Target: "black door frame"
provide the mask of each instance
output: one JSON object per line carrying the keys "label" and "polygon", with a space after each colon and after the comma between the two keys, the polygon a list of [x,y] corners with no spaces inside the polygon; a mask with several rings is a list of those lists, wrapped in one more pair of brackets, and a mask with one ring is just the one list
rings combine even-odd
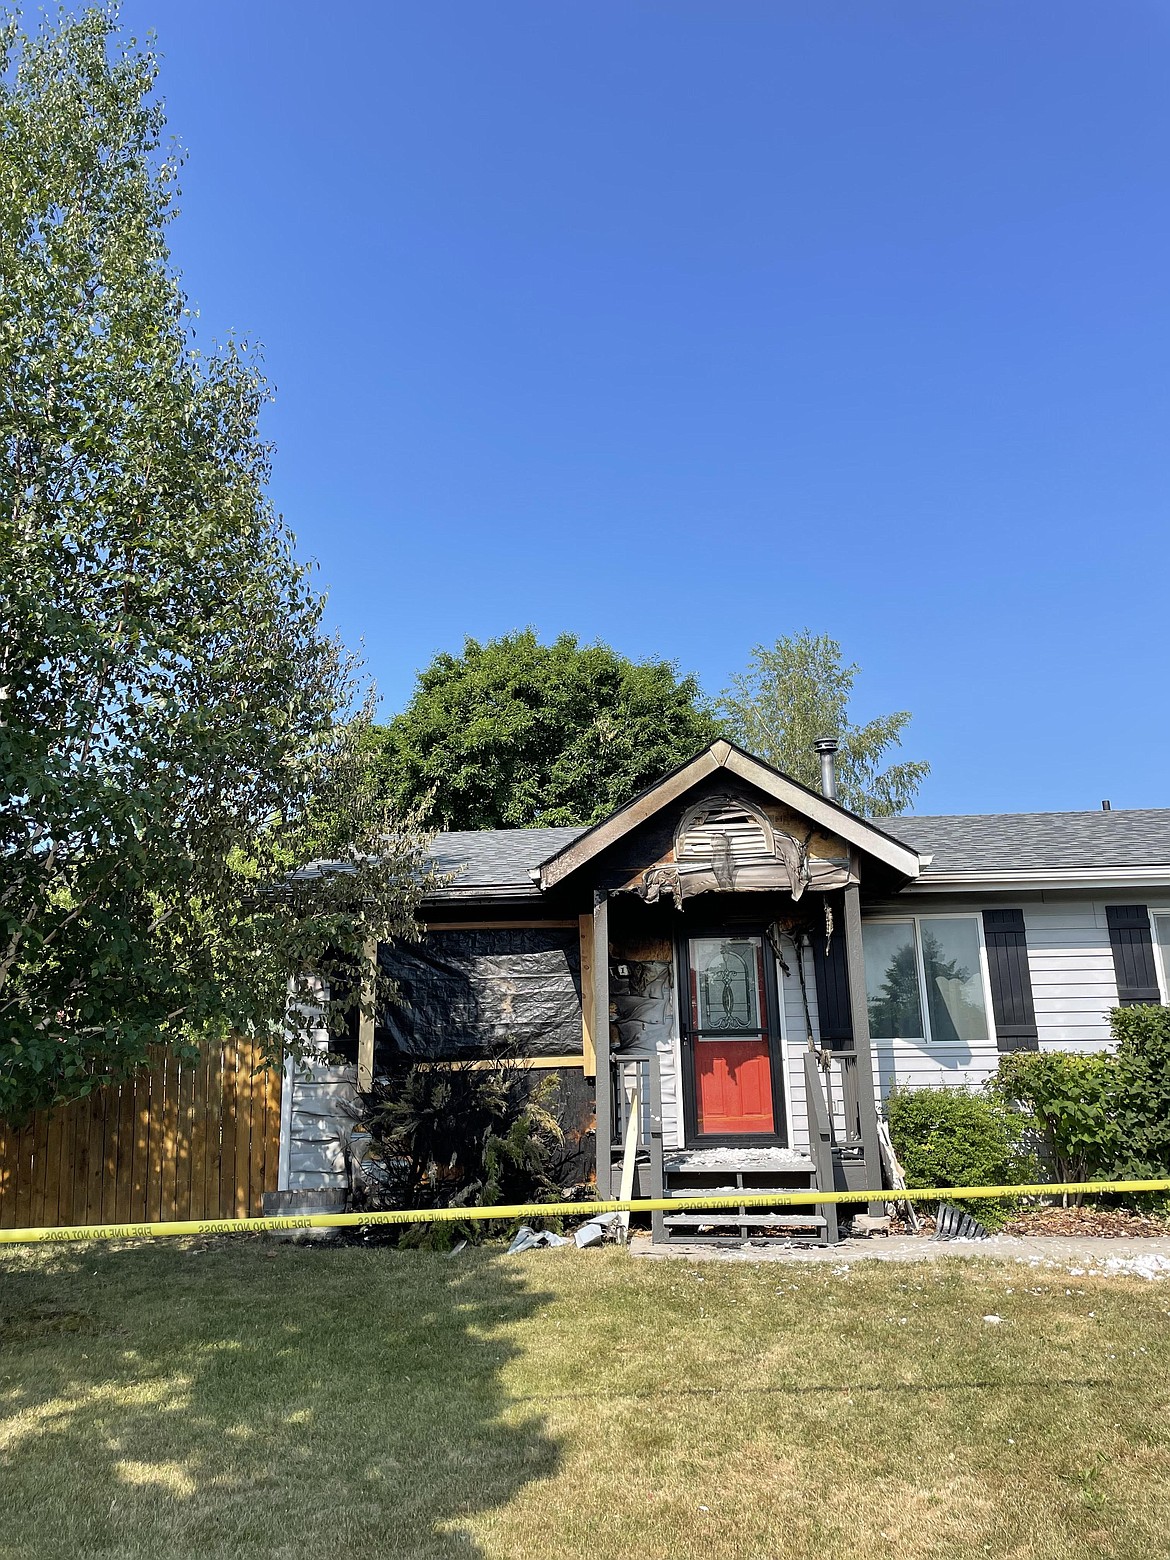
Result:
{"label": "black door frame", "polygon": [[[675,956],[679,979],[679,1024],[682,1095],[684,1110],[684,1142],[687,1147],[789,1147],[784,1080],[784,1047],[780,1021],[779,981],[775,956],[765,926],[747,923],[733,925],[688,927],[676,937]],[[698,1132],[695,1081],[695,1055],[692,1022],[692,994],[689,944],[691,940],[704,937],[731,938],[757,937],[761,940],[774,1121],[776,1129],[772,1134],[702,1134]]]}

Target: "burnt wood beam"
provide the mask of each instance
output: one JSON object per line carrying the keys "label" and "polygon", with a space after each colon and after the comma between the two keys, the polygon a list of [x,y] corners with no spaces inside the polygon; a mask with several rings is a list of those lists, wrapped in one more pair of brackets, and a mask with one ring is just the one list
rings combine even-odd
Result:
{"label": "burnt wood beam", "polygon": [[604,1201],[612,1196],[612,1078],[610,1054],[608,901],[605,891],[595,891],[592,921],[592,1019],[595,1066],[596,1173],[598,1197]]}
{"label": "burnt wood beam", "polygon": [[425,920],[422,928],[425,933],[476,930],[537,930],[570,929],[579,926],[576,919],[530,919],[432,920]]}
{"label": "burnt wood beam", "polygon": [[367,941],[364,947],[358,1031],[358,1061],[357,1072],[358,1088],[361,1093],[369,1093],[373,1083],[376,1015],[375,1008],[378,943],[376,938]]}
{"label": "burnt wood beam", "polygon": [[[649,1154],[649,1194],[651,1198],[660,1200],[664,1198],[665,1181],[664,1166],[664,1136],[660,1057],[656,1048],[650,1053],[647,1065],[649,1081],[649,1118],[650,1131]],[[652,1243],[662,1244],[666,1237],[663,1210],[656,1210],[651,1213]]]}
{"label": "burnt wood beam", "polygon": [[596,1023],[594,1007],[594,948],[593,939],[594,929],[593,914],[581,915],[578,922],[582,1016],[582,1037],[583,1071],[586,1077],[596,1078],[597,1069],[595,1039]]}
{"label": "burnt wood beam", "polygon": [[[875,1092],[875,1076],[869,1027],[860,906],[860,891],[857,882],[851,882],[844,891],[846,958],[854,1050],[857,1058],[859,1110],[860,1124],[867,1176],[870,1186],[877,1184],[882,1172]],[[884,1210],[882,1201],[871,1201],[868,1212],[880,1216]],[[851,852],[853,876],[857,877],[858,865],[856,854]]]}

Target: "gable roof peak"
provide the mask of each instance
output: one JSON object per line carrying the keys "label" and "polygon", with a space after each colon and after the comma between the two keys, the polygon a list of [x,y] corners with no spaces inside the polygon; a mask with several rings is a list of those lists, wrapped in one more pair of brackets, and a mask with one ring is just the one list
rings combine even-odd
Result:
{"label": "gable roof peak", "polygon": [[539,874],[540,888],[547,889],[565,878],[611,844],[684,795],[701,780],[722,770],[748,783],[843,839],[848,845],[865,851],[910,880],[918,877],[921,865],[917,851],[838,803],[809,788],[726,739],[720,738],[690,761],[678,767],[543,862]]}

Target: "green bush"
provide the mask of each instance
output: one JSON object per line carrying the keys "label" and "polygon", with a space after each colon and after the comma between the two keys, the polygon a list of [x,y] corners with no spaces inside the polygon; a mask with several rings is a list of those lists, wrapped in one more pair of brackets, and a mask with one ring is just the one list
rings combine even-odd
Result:
{"label": "green bush", "polygon": [[[1012,1184],[1034,1180],[1037,1166],[1025,1143],[1026,1121],[1002,1099],[960,1088],[897,1089],[887,1098],[886,1113],[894,1146],[910,1188]],[[1019,1205],[1019,1199],[1004,1198],[955,1203],[966,1208],[990,1229],[1000,1226]]]}
{"label": "green bush", "polygon": [[[1170,1178],[1170,1008],[1148,1005],[1114,1009],[1109,1017],[1117,1048],[1114,1054],[1018,1053],[1003,1057],[990,1091],[1006,1102],[1024,1107],[1041,1133],[1048,1167],[1055,1181],[1108,1180]],[[1121,1200],[1141,1206],[1167,1205],[1167,1197],[1119,1194]]]}
{"label": "green bush", "polygon": [[1114,1171],[1117,1178],[1170,1178],[1170,1008],[1150,1005],[1114,1009],[1111,1014],[1111,1028],[1118,1043],[1113,1062],[1115,1085],[1113,1104],[1119,1141]]}
{"label": "green bush", "polygon": [[1011,1105],[1023,1107],[1034,1120],[1042,1140],[1047,1170],[1056,1182],[1081,1181],[1112,1176],[1121,1145],[1115,1109],[1117,1082],[1115,1058],[1105,1053],[1020,1052],[1003,1055],[990,1090]]}

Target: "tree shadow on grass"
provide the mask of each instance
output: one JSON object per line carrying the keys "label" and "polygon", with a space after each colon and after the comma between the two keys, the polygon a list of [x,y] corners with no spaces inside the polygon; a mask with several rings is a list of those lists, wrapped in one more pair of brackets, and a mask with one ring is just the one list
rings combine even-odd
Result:
{"label": "tree shadow on grass", "polygon": [[476,1252],[449,1259],[424,1253],[307,1248],[248,1238],[204,1245],[7,1253],[0,1269],[0,1471],[9,1518],[0,1530],[0,1555],[333,1555],[465,1560],[482,1552],[466,1526],[475,1517],[507,1504],[527,1482],[554,1474],[560,1454],[533,1408],[510,1405],[502,1374],[518,1351],[520,1328],[548,1300],[530,1263]]}

